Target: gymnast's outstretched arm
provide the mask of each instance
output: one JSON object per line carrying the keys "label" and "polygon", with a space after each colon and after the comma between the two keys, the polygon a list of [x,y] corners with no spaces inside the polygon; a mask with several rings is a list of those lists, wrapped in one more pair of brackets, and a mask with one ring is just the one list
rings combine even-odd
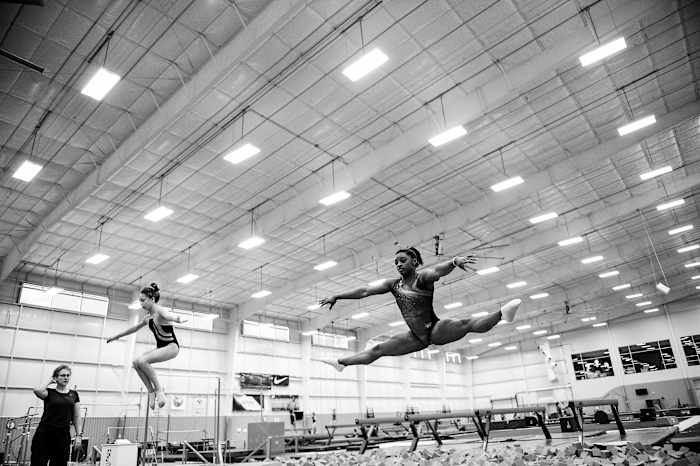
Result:
{"label": "gymnast's outstretched arm", "polygon": [[391,280],[384,280],[382,283],[374,286],[366,286],[358,288],[354,290],[329,297],[324,298],[319,301],[321,306],[328,304],[330,310],[338,299],[361,299],[372,295],[383,294],[391,291]]}

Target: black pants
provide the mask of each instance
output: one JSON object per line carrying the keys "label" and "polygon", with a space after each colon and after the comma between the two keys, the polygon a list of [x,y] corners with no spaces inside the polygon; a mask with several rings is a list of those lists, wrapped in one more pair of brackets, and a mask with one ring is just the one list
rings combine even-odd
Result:
{"label": "black pants", "polygon": [[31,452],[31,466],[46,466],[49,461],[51,466],[66,466],[69,458],[71,440],[69,431],[63,431],[49,430],[47,431],[37,431],[32,439]]}

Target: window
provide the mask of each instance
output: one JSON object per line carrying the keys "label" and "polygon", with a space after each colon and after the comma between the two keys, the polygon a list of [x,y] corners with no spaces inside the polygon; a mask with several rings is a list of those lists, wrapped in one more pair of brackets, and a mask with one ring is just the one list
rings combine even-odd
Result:
{"label": "window", "polygon": [[625,374],[630,374],[655,371],[676,368],[677,366],[669,340],[657,341],[642,343],[634,345],[619,347],[619,349]]}
{"label": "window", "polygon": [[317,332],[312,335],[312,343],[313,345],[330,347],[335,348],[344,349],[348,349],[348,337],[345,335],[341,335]]}
{"label": "window", "polygon": [[289,331],[289,327],[275,325],[268,323],[244,320],[242,324],[242,336],[287,342],[290,342]]}
{"label": "window", "polygon": [[23,283],[21,289],[19,303],[28,305],[56,309],[83,314],[102,316],[106,316],[109,305],[109,299],[105,296],[94,295],[81,292],[62,290],[55,294],[46,293],[50,287],[37,285],[29,283]]}
{"label": "window", "polygon": [[700,335],[692,335],[690,336],[685,336],[681,338],[681,342],[684,351],[688,366],[693,366],[700,365]]}
{"label": "window", "polygon": [[177,309],[170,309],[171,312],[182,317],[186,322],[182,323],[172,322],[173,326],[192,329],[212,331],[213,327],[213,321],[219,316],[216,314],[203,313]]}
{"label": "window", "polygon": [[608,350],[598,350],[583,353],[571,354],[574,370],[576,380],[582,380],[605,377],[614,375],[611,359]]}

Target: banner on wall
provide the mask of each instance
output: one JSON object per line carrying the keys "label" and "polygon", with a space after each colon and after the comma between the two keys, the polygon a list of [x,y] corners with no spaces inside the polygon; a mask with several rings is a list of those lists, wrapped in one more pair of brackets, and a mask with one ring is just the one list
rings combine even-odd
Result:
{"label": "banner on wall", "polygon": [[290,375],[276,375],[252,373],[239,373],[239,381],[241,389],[255,389],[270,390],[274,386],[289,386]]}

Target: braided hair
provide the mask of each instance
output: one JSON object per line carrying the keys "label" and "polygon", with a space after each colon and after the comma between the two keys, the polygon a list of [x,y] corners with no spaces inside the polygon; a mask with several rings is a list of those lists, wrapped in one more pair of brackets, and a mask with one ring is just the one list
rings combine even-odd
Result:
{"label": "braided hair", "polygon": [[155,283],[151,283],[150,285],[145,287],[141,289],[141,293],[148,297],[149,298],[154,300],[154,302],[158,302],[160,298],[160,294],[158,285]]}
{"label": "braided hair", "polygon": [[414,247],[411,247],[407,248],[400,249],[394,254],[404,253],[413,258],[416,259],[418,266],[423,265],[423,261],[420,252]]}

